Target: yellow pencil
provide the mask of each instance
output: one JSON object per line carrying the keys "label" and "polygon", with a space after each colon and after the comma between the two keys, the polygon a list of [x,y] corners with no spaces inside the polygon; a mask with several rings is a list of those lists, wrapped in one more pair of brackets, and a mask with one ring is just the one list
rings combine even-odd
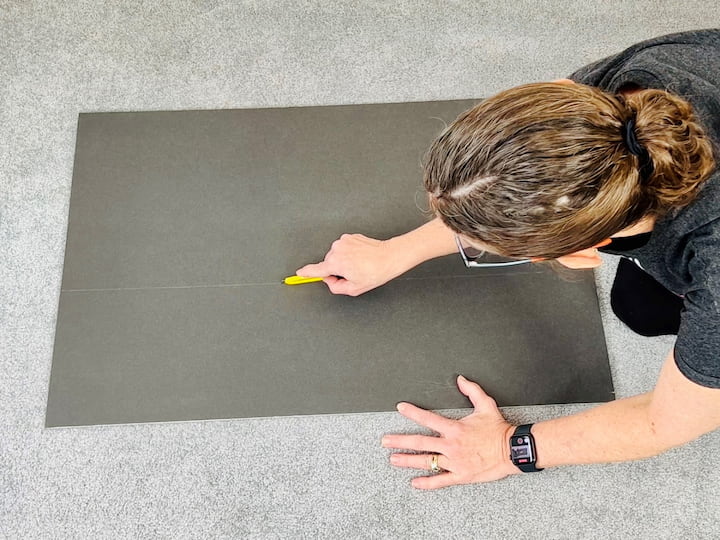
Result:
{"label": "yellow pencil", "polygon": [[299,285],[308,283],[319,282],[324,279],[321,277],[309,277],[291,276],[284,279],[283,283],[287,285]]}

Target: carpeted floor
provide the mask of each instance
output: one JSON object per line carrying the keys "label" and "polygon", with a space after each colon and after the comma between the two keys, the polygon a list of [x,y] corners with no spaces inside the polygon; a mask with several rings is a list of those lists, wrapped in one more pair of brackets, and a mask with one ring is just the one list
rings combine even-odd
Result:
{"label": "carpeted floor", "polygon": [[[719,538],[720,475],[713,459],[720,432],[651,460],[626,464],[558,469],[484,485],[421,493],[408,486],[412,473],[391,468],[379,443],[382,433],[416,429],[395,413],[140,425],[44,430],[43,426],[63,258],[77,115],[81,111],[200,109],[410,101],[483,97],[513,84],[564,77],[577,67],[639,40],[668,32],[720,25],[720,12],[712,1],[604,2],[346,2],[223,2],[212,0],[166,2],[0,1],[0,538],[64,538]],[[651,388],[672,340],[635,337],[610,314],[607,300],[614,264],[609,258],[597,274],[617,396],[628,396]],[[582,409],[581,405],[507,409],[512,421],[538,420]]]}

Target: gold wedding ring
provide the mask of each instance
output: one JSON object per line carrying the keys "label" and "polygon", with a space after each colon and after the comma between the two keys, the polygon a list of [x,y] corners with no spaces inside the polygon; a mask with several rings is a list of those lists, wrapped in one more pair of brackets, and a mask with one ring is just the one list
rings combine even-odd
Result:
{"label": "gold wedding ring", "polygon": [[439,467],[438,461],[439,457],[439,454],[434,454],[431,456],[430,463],[430,468],[431,472],[436,474],[441,472],[444,470],[443,469]]}

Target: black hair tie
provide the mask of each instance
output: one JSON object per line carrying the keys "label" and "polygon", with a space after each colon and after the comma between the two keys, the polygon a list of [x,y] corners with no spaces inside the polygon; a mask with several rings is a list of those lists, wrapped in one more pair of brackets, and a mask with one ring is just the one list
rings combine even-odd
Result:
{"label": "black hair tie", "polygon": [[635,129],[635,118],[631,117],[628,121],[623,124],[621,128],[622,138],[630,153],[638,157],[640,178],[642,183],[646,182],[652,174],[654,170],[651,158],[647,150],[639,143]]}

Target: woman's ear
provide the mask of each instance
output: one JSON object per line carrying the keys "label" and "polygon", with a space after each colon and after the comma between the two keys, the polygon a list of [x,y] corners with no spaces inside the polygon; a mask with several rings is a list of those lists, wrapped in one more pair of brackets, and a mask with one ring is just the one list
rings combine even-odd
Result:
{"label": "woman's ear", "polygon": [[565,84],[576,84],[575,81],[566,78],[562,79],[553,80],[552,83]]}
{"label": "woman's ear", "polygon": [[556,260],[565,266],[572,269],[584,269],[595,268],[601,266],[602,261],[596,248],[591,248],[584,250],[569,255],[557,258]]}

